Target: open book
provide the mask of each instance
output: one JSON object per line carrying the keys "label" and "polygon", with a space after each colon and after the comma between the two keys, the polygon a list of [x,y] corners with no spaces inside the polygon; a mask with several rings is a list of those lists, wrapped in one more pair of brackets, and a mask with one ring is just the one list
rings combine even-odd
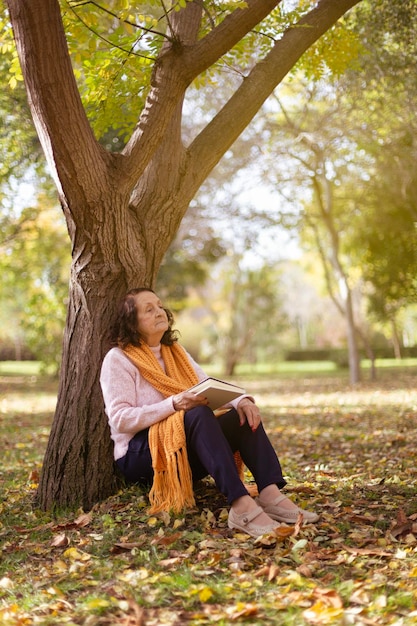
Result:
{"label": "open book", "polygon": [[187,391],[191,391],[196,394],[205,396],[209,401],[208,406],[213,410],[218,408],[245,393],[245,389],[236,385],[211,377],[210,377],[192,387]]}

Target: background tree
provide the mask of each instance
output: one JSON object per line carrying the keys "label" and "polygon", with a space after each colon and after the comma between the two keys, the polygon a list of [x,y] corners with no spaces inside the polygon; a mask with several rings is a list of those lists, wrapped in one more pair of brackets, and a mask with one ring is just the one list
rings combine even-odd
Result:
{"label": "background tree", "polygon": [[345,98],[355,106],[355,117],[359,122],[355,136],[359,150],[368,154],[372,165],[363,187],[367,199],[362,214],[362,225],[352,233],[352,251],[369,287],[369,310],[379,323],[390,322],[395,356],[401,357],[401,342],[396,323],[402,310],[416,302],[417,292],[417,230],[416,226],[417,182],[415,171],[417,129],[413,112],[417,95],[415,79],[417,42],[417,4],[407,0],[401,3],[394,3],[383,0],[371,11],[375,27],[370,29],[369,20],[371,6],[365,2],[355,14],[355,27],[362,42],[362,52],[359,58],[361,73],[348,70],[340,86]]}
{"label": "background tree", "polygon": [[[205,178],[247,125],[271,93],[307,49],[337,21],[358,0],[321,0],[317,3],[304,3],[285,14],[277,0],[249,0],[245,2],[218,2],[205,6],[199,2],[173,3],[167,13],[162,2],[139,3],[127,8],[116,2],[111,12],[96,5],[69,3],[62,12],[57,0],[9,0],[7,4],[34,122],[55,181],[71,240],[72,258],[69,299],[57,408],[42,470],[38,494],[41,507],[81,504],[87,508],[113,491],[112,453],[99,385],[99,365],[108,346],[107,334],[119,297],[132,285],[153,285],[163,257],[180,224],[190,202]],[[230,98],[187,147],[182,143],[181,124],[183,103],[188,86],[223,58],[241,71],[242,81]],[[134,100],[137,123],[121,152],[113,153],[103,147],[95,137],[88,115],[93,115],[93,101],[100,113],[108,102],[111,110],[111,79],[123,98],[131,85],[128,79],[135,70],[141,77],[142,88]],[[68,46],[72,51],[75,65],[81,49],[81,11],[92,45],[81,67],[72,67]],[[119,106],[112,125],[117,127],[129,107]],[[105,38],[99,31],[104,12],[110,21]],[[110,42],[112,53],[104,59],[103,38]],[[79,92],[92,94],[84,109]],[[101,59],[98,72],[92,68],[92,59]],[[91,35],[95,30],[102,41]]]}
{"label": "background tree", "polygon": [[233,376],[237,365],[243,361],[253,363],[271,360],[271,352],[276,355],[279,335],[286,323],[285,316],[282,312],[282,297],[279,287],[279,273],[277,269],[265,262],[256,267],[247,265],[242,251],[229,244],[227,256],[218,265],[216,272],[206,284],[194,290],[198,293],[200,306],[206,313],[209,320],[205,325],[210,339],[209,343],[211,348],[209,357],[211,362],[221,362],[224,374],[228,377]]}
{"label": "background tree", "polygon": [[[268,143],[267,176],[269,181],[284,198],[287,209],[280,207],[281,221],[290,225],[298,231],[302,247],[315,252],[321,262],[328,293],[339,313],[345,318],[350,380],[353,385],[360,380],[359,335],[368,343],[357,319],[359,311],[355,299],[358,281],[347,247],[350,231],[355,229],[358,210],[350,197],[350,192],[355,180],[361,180],[364,165],[358,157],[353,158],[356,146],[346,131],[349,109],[339,101],[336,90],[324,81],[306,86],[301,78],[277,100],[278,112],[271,110],[265,119],[263,127],[269,138]],[[303,102],[297,97],[300,90],[308,95]],[[295,180],[299,185],[294,188]]]}
{"label": "background tree", "polygon": [[322,264],[314,249],[305,252],[294,261],[286,261],[280,265],[280,289],[283,295],[283,311],[289,323],[289,332],[285,333],[281,340],[283,347],[291,351],[298,348],[303,350],[340,347],[345,340],[345,330],[346,324],[344,319],[328,295],[323,279]]}
{"label": "background tree", "polygon": [[213,228],[209,221],[202,219],[195,209],[187,214],[174,240],[168,250],[159,269],[156,285],[156,291],[173,312],[181,312],[187,305],[189,285],[202,285],[208,278],[212,267],[226,251],[226,244],[213,232]]}
{"label": "background tree", "polygon": [[3,239],[0,243],[0,270],[2,278],[2,287],[0,301],[3,333],[1,338],[7,342],[13,341],[16,348],[16,358],[20,357],[18,351],[29,348],[50,372],[57,373],[61,357],[62,338],[67,305],[69,264],[71,259],[69,242],[63,218],[57,212],[55,199],[42,192],[38,196],[36,204],[22,210],[13,222],[9,216],[8,229],[3,230]]}

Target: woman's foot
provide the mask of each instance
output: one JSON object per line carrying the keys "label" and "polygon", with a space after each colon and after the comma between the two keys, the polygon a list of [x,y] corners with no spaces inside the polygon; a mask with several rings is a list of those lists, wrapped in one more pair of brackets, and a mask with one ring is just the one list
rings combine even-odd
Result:
{"label": "woman's foot", "polygon": [[228,525],[230,529],[238,529],[256,538],[264,534],[271,532],[280,525],[275,521],[257,505],[253,499],[248,495],[237,499],[233,503],[228,515]]}
{"label": "woman's foot", "polygon": [[318,514],[304,510],[299,507],[283,494],[280,491],[275,485],[270,485],[261,491],[260,495],[255,500],[256,504],[260,506],[269,517],[280,522],[290,523],[295,523],[301,514],[305,523],[311,523],[316,522],[319,518]]}

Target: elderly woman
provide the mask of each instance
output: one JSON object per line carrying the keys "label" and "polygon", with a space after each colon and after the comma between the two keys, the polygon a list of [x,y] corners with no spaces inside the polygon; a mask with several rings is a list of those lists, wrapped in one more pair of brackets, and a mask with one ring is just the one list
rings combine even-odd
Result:
{"label": "elderly woman", "polygon": [[[152,512],[171,509],[177,512],[194,503],[192,483],[210,474],[230,505],[228,526],[256,537],[274,530],[280,522],[295,523],[301,513],[305,522],[315,522],[319,515],[300,509],[279,490],[286,485],[278,458],[264,430],[259,409],[251,395],[242,395],[225,407],[225,411],[218,418],[207,405],[207,398],[187,390],[208,376],[177,341],[177,332],[172,329],[173,315],[163,305],[157,295],[150,288],[138,288],[128,292],[122,302],[112,334],[114,345],[104,358],[100,380],[114,447],[115,462],[127,481],[152,485],[149,495]],[[236,461],[238,453],[257,483],[259,497],[253,500],[242,481]]]}

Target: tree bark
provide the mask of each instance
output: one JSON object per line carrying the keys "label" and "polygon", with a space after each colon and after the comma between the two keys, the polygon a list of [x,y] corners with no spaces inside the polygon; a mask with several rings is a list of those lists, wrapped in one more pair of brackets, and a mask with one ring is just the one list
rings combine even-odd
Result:
{"label": "tree bark", "polygon": [[[91,363],[100,363],[107,348],[105,341],[112,318],[112,311],[103,297],[98,305],[96,295],[87,294],[79,284],[83,281],[74,275],[70,291],[70,302],[65,337],[57,407],[46,451],[37,497],[42,508],[51,509],[57,504],[61,507],[82,507],[87,510],[99,499],[107,498],[116,489],[111,440],[100,391],[97,367],[90,367]],[[115,284],[108,278],[100,284],[111,293],[115,293]]]}
{"label": "tree bark", "polygon": [[[317,247],[322,263],[328,292],[335,305],[346,321],[346,330],[348,353],[349,375],[350,382],[353,386],[358,383],[361,377],[359,348],[358,350],[354,308],[348,277],[340,260],[339,237],[333,218],[333,198],[330,180],[326,178],[323,155],[318,147],[321,176],[315,172],[312,176],[312,182],[320,221],[323,225],[328,237],[328,245],[324,244],[319,233],[318,223],[314,219],[306,218],[313,231]],[[337,295],[333,286],[335,282],[339,285]],[[331,265],[333,272],[329,271]]]}
{"label": "tree bark", "polygon": [[168,38],[155,64],[150,91],[136,128],[121,154],[112,154],[105,151],[95,139],[81,102],[71,65],[58,0],[7,0],[32,114],[46,156],[55,180],[73,246],[69,301],[57,408],[45,456],[38,493],[40,507],[46,509],[55,506],[83,506],[86,510],[115,489],[110,437],[99,384],[99,376],[102,359],[109,346],[108,332],[119,299],[132,287],[153,285],[163,256],[174,236],[190,201],[205,178],[256,113],[261,105],[307,48],[358,0],[320,0],[313,10],[275,44],[269,55],[254,68],[230,101],[186,151],[181,140],[181,109],[185,91],[195,77],[214,63],[279,4],[279,0],[248,0],[246,9],[235,9],[206,36],[198,39],[202,7],[200,2],[187,2],[185,9],[171,14]]}
{"label": "tree bark", "polygon": [[402,358],[401,351],[401,343],[399,338],[398,331],[396,323],[395,314],[393,314],[390,321],[391,325],[391,333],[392,341],[394,352],[395,359],[401,360],[400,359]]}

